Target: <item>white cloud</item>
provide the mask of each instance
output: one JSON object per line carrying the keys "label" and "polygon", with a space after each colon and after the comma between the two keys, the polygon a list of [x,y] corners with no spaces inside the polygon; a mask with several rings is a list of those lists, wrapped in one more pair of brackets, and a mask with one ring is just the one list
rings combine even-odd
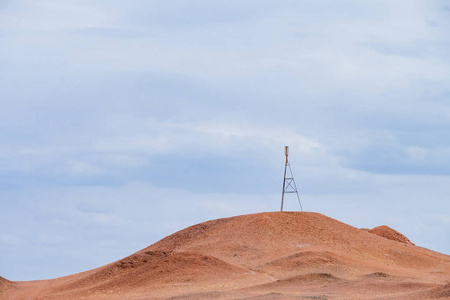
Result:
{"label": "white cloud", "polygon": [[5,235],[1,235],[0,238],[1,242],[8,247],[25,247],[26,245],[26,243],[20,238],[14,235],[8,234],[3,234]]}
{"label": "white cloud", "polygon": [[438,213],[440,214],[436,214],[432,216],[432,219],[440,221],[442,223],[446,224],[450,224],[450,215],[448,214],[442,213]]}

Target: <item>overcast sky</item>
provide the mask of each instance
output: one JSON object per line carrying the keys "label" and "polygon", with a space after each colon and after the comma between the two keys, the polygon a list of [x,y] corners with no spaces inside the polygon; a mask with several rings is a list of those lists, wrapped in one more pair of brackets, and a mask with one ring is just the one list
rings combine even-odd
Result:
{"label": "overcast sky", "polygon": [[[98,267],[129,255],[184,227],[212,219],[256,212],[279,210],[284,167],[284,145],[290,145],[290,162],[305,210],[321,213],[356,227],[370,228],[385,224],[403,233],[417,245],[450,255],[450,3],[430,0],[366,1],[165,0],[161,1],[78,0],[74,1],[40,0],[2,0],[0,10],[0,275],[11,280],[32,280],[58,277]],[[286,197],[286,210],[299,210],[296,198]]]}

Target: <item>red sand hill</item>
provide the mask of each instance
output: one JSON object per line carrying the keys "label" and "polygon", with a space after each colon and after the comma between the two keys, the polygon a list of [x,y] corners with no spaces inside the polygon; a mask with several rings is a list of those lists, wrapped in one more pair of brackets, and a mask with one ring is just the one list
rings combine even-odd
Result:
{"label": "red sand hill", "polygon": [[0,276],[0,294],[3,291],[7,290],[10,287],[11,283],[11,282],[7,280]]}
{"label": "red sand hill", "polygon": [[215,298],[228,299],[435,299],[450,299],[450,256],[415,246],[404,236],[387,226],[381,226],[369,231],[355,228],[320,214],[303,212],[274,212],[240,216],[210,221],[189,227],[169,236],[150,246],[126,258],[97,269],[65,277],[43,281],[17,282],[6,285],[5,291],[0,292],[0,299],[128,299],[209,299]]}

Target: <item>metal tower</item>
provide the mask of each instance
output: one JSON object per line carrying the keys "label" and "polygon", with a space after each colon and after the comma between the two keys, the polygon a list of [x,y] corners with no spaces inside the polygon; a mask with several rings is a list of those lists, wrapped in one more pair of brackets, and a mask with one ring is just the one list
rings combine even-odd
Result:
{"label": "metal tower", "polygon": [[[283,211],[284,197],[286,193],[295,193],[297,196],[298,201],[301,209],[301,211],[303,211],[302,206],[300,200],[295,182],[288,158],[289,152],[289,147],[285,145],[285,152],[286,160],[284,173],[283,188],[282,196],[281,201],[281,211]],[[287,170],[289,170],[289,174],[287,174]]]}

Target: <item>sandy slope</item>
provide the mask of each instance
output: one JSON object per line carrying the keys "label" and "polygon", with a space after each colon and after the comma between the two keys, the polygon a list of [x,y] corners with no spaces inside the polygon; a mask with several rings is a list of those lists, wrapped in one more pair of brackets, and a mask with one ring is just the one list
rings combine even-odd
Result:
{"label": "sandy slope", "polygon": [[11,284],[11,282],[0,276],[0,293],[5,290],[9,289],[9,288]]}
{"label": "sandy slope", "polygon": [[370,230],[358,229],[320,214],[303,212],[275,212],[240,216],[210,221],[186,228],[124,259],[91,271],[51,280],[11,283],[0,279],[0,299],[166,299],[282,299],[450,299],[450,256],[431,251],[414,245],[404,236],[387,226],[381,226]]}

